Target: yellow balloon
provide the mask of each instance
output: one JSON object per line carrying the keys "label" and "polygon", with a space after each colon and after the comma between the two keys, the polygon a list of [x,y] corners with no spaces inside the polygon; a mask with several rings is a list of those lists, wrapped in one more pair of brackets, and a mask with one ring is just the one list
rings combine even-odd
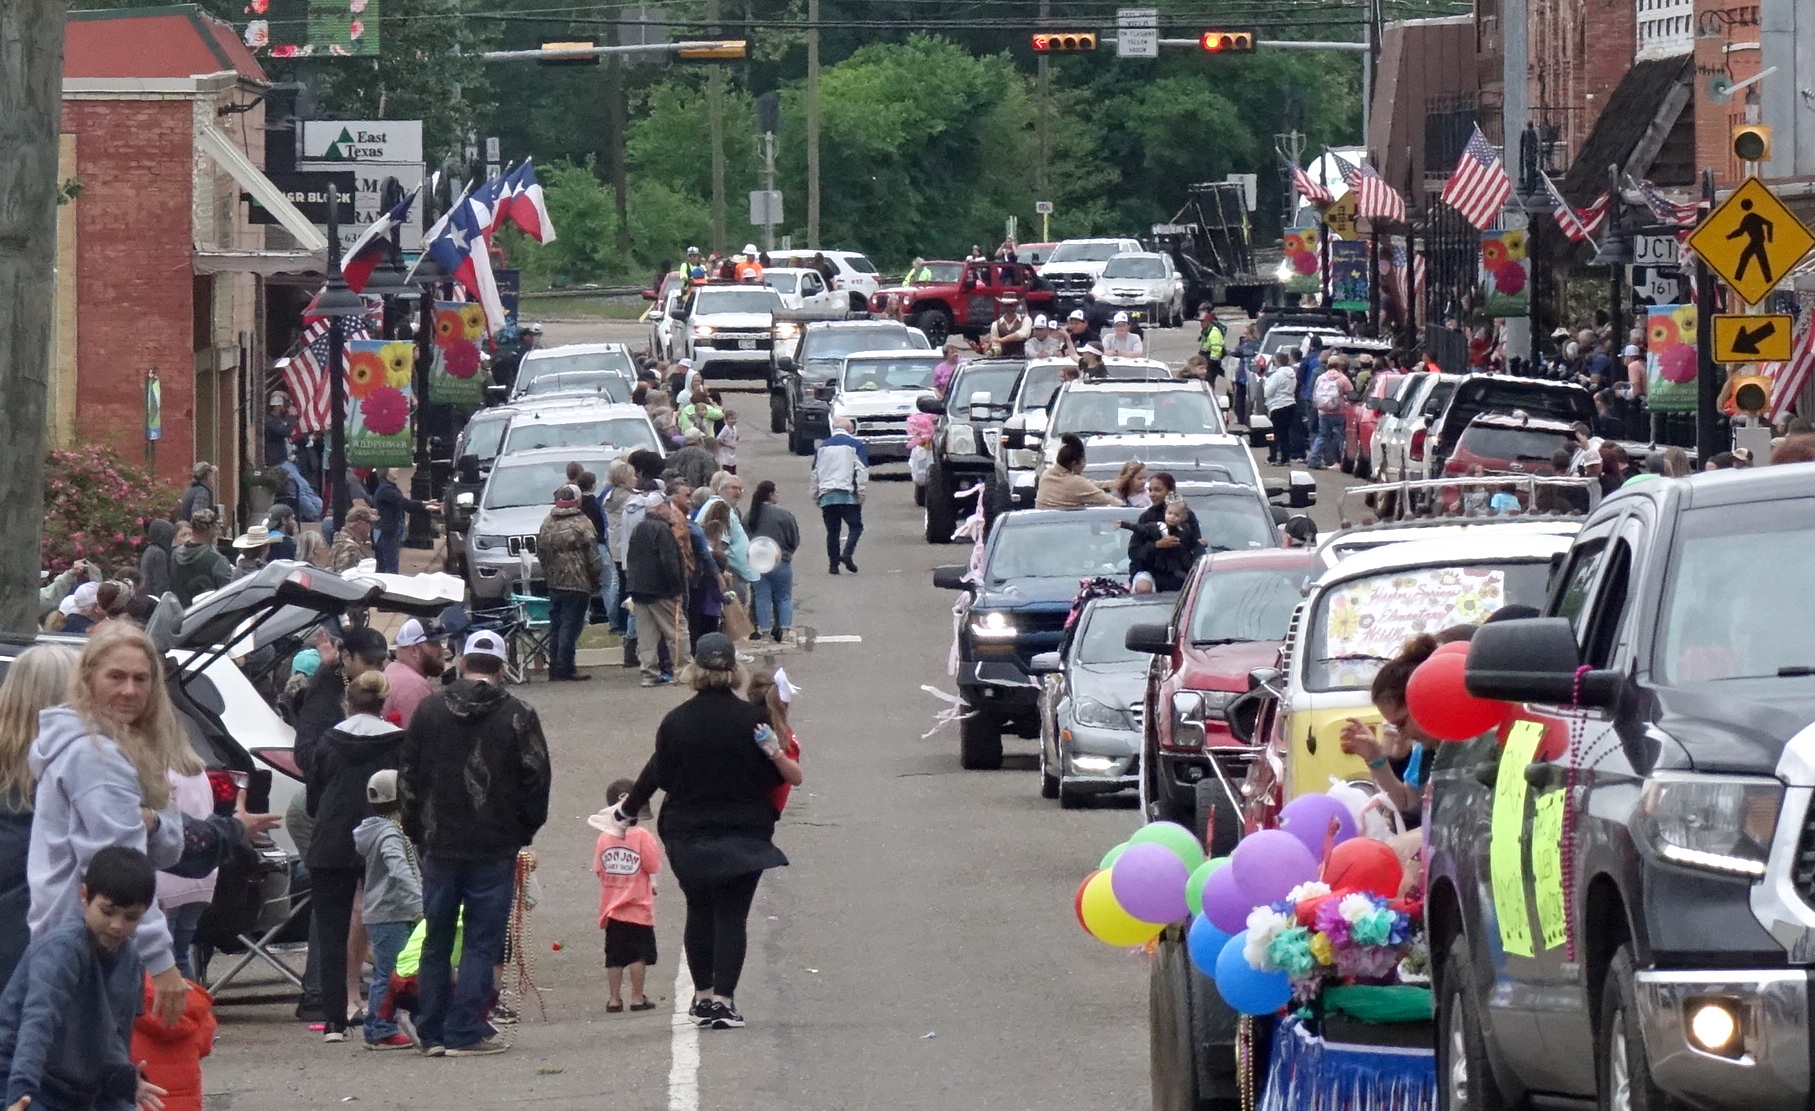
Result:
{"label": "yellow balloon", "polygon": [[1110,872],[1102,869],[1085,885],[1081,902],[1082,919],[1087,930],[1098,940],[1117,948],[1130,948],[1144,944],[1158,935],[1164,928],[1164,924],[1150,924],[1133,918],[1119,905],[1110,886]]}

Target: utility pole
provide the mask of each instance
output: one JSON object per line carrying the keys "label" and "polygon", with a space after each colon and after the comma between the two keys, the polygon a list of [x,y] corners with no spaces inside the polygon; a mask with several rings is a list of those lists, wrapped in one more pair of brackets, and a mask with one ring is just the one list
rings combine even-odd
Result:
{"label": "utility pole", "polygon": [[[1520,141],[1529,122],[1529,73],[1528,0],[1502,0],[1503,65],[1502,160],[1505,167],[1524,167]],[[1504,340],[1508,352],[1528,352],[1531,348],[1532,317],[1507,317]],[[1520,197],[1516,191],[1502,218],[1502,227],[1524,229],[1529,223]]]}
{"label": "utility pole", "polygon": [[[609,54],[604,57],[606,91],[607,169],[615,194],[618,248],[626,252],[632,247],[628,223],[626,153],[626,114],[624,79],[624,57],[619,54]],[[606,45],[620,45],[622,33],[617,23],[613,22],[606,26]]]}
{"label": "utility pole", "polygon": [[[724,136],[723,129],[725,83],[723,67],[713,66],[708,81],[708,104],[711,158],[711,221],[712,249],[722,254],[726,248],[726,210]],[[707,0],[707,18],[711,35],[720,35],[720,0]]]}
{"label": "utility pole", "polygon": [[820,0],[808,0],[807,75],[807,119],[806,123],[807,163],[807,235],[809,248],[817,249],[820,245],[820,164],[819,133]]}
{"label": "utility pole", "polygon": [[38,628],[37,595],[41,557],[45,423],[53,314],[46,309],[54,298],[59,120],[65,11],[64,0],[8,0],[0,6],[0,151],[0,245],[0,339],[0,442],[7,445],[9,465],[0,469],[0,630],[24,634]]}
{"label": "utility pole", "polygon": [[[1050,199],[1049,178],[1050,148],[1049,122],[1050,90],[1050,67],[1048,55],[1042,51],[1037,58],[1037,158],[1035,178],[1035,194],[1042,199]],[[1047,27],[1050,16],[1050,0],[1040,0],[1039,19],[1038,25],[1042,30]],[[1047,234],[1043,220],[1042,238]]]}

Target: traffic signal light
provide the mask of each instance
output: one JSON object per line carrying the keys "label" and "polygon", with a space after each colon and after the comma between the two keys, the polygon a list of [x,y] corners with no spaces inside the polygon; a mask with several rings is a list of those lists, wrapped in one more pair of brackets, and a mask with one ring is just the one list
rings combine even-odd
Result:
{"label": "traffic signal light", "polygon": [[[593,66],[600,64],[600,58],[596,53],[557,58],[546,58],[537,60],[539,65],[550,67]],[[541,44],[542,51],[566,51],[591,50],[595,47],[594,43],[587,41],[564,42],[546,42]]]}
{"label": "traffic signal light", "polygon": [[1202,33],[1199,42],[1203,51],[1211,53],[1246,53],[1255,51],[1256,37],[1252,31],[1207,30]]}
{"label": "traffic signal light", "polygon": [[1768,126],[1757,124],[1736,125],[1732,132],[1732,147],[1734,155],[1738,160],[1745,162],[1757,162],[1771,160],[1771,147],[1772,129]]}
{"label": "traffic signal light", "polygon": [[1733,406],[1737,411],[1756,415],[1765,412],[1771,404],[1771,379],[1765,375],[1755,374],[1735,375],[1729,379],[1728,388]]}
{"label": "traffic signal light", "polygon": [[676,53],[681,60],[697,61],[710,60],[739,60],[747,57],[747,40],[725,40],[681,48]]}
{"label": "traffic signal light", "polygon": [[1096,33],[1086,32],[1043,32],[1033,34],[1031,39],[1033,50],[1039,53],[1070,52],[1092,52],[1097,49],[1098,37]]}

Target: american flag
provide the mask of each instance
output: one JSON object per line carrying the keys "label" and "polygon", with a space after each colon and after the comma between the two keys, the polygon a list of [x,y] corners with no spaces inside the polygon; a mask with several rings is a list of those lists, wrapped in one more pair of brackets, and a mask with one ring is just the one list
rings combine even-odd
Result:
{"label": "american flag", "polygon": [[1570,205],[1547,175],[1540,174],[1547,192],[1554,205],[1553,214],[1560,228],[1568,239],[1574,242],[1588,241],[1604,224],[1609,207],[1609,193],[1603,192],[1589,207],[1578,209]]}
{"label": "american flag", "polygon": [[1333,151],[1327,151],[1328,156],[1337,164],[1345,183],[1356,193],[1358,215],[1373,220],[1407,223],[1406,208],[1402,196],[1386,182],[1380,174],[1364,160],[1354,163],[1349,162]]}
{"label": "american flag", "polygon": [[1634,183],[1645,203],[1660,221],[1682,227],[1692,225],[1696,222],[1700,208],[1700,202],[1677,203],[1667,198],[1648,180],[1640,180]]}
{"label": "american flag", "polygon": [[[303,433],[312,433],[326,430],[329,424],[330,404],[330,382],[328,375],[330,348],[329,322],[318,317],[305,328],[298,341],[298,348],[283,372],[283,378],[298,409],[298,426]],[[366,317],[345,317],[344,336],[346,341],[369,338]]]}
{"label": "american flag", "polygon": [[1406,247],[1396,242],[1393,247],[1392,267],[1400,301],[1409,320],[1411,314],[1412,300],[1412,272]]}
{"label": "american flag", "polygon": [[1763,364],[1760,370],[1772,380],[1771,405],[1768,416],[1773,423],[1781,423],[1809,380],[1811,372],[1815,367],[1815,323],[1806,325],[1789,362]]}
{"label": "american flag", "polygon": [[1327,188],[1315,181],[1300,167],[1281,153],[1281,160],[1288,167],[1294,189],[1304,201],[1316,204],[1329,204],[1333,199]]}
{"label": "american flag", "polygon": [[1440,199],[1455,209],[1477,229],[1485,230],[1497,224],[1502,208],[1512,193],[1512,185],[1499,154],[1489,144],[1477,125],[1473,131],[1453,173],[1443,189]]}

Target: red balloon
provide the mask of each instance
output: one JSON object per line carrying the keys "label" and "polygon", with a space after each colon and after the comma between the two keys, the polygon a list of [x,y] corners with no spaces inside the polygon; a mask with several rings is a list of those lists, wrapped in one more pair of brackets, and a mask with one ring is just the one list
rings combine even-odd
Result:
{"label": "red balloon", "polygon": [[1369,892],[1390,900],[1398,897],[1403,878],[1403,868],[1397,854],[1384,842],[1373,838],[1355,837],[1334,847],[1324,871],[1323,881],[1329,885],[1336,896],[1346,892]]}
{"label": "red balloon", "polygon": [[1081,928],[1085,929],[1086,933],[1090,932],[1088,927],[1085,923],[1082,910],[1082,901],[1086,887],[1099,872],[1095,870],[1087,875],[1079,885],[1074,896],[1074,913]]}
{"label": "red balloon", "polygon": [[1470,740],[1498,724],[1507,713],[1507,705],[1496,700],[1475,698],[1467,692],[1465,684],[1466,658],[1464,653],[1435,653],[1414,671],[1407,685],[1406,706],[1416,724],[1431,736],[1443,741],[1459,742]]}
{"label": "red balloon", "polygon": [[1296,924],[1303,927],[1310,928],[1314,926],[1316,914],[1323,903],[1336,896],[1332,893],[1299,900],[1296,904],[1294,909]]}
{"label": "red balloon", "polygon": [[1443,655],[1459,655],[1466,658],[1470,648],[1470,641],[1452,641],[1441,645],[1433,651],[1432,657]]}

